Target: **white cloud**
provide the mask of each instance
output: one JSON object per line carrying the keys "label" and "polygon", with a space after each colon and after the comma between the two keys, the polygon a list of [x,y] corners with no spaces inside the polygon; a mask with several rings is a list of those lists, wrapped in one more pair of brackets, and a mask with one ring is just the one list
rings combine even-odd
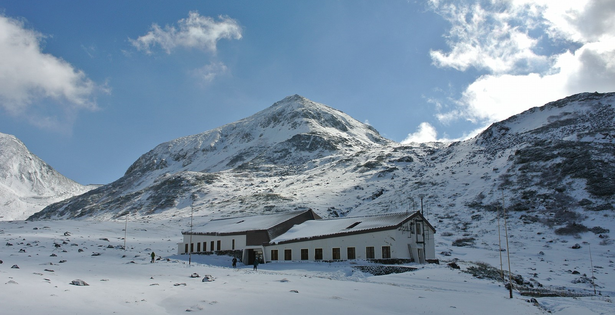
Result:
{"label": "white cloud", "polygon": [[[447,36],[450,52],[432,51],[431,55],[435,65],[441,67],[451,67],[463,72],[472,66],[484,73],[468,86],[460,99],[454,101],[455,109],[437,115],[444,123],[456,119],[467,119],[483,125],[506,118],[529,108],[576,93],[590,91],[615,91],[615,8],[615,2],[602,0],[592,1],[570,0],[553,1],[543,0],[518,0],[469,3],[465,1],[441,1],[431,0],[432,7],[452,24]],[[566,51],[549,50],[538,46],[541,40],[547,40],[555,45],[562,42],[574,44],[578,48]]]}
{"label": "white cloud", "polygon": [[169,54],[177,47],[202,49],[215,53],[217,42],[221,39],[242,39],[241,28],[236,21],[228,17],[220,16],[218,23],[211,17],[200,16],[198,12],[191,11],[187,18],[178,21],[178,29],[174,26],[165,26],[163,30],[158,24],[153,24],[150,31],[145,35],[141,36],[135,40],[130,40],[133,45],[138,49],[151,53],[151,47],[158,45]]}
{"label": "white cloud", "polygon": [[408,135],[401,143],[416,143],[433,142],[437,141],[437,132],[435,128],[430,124],[426,122],[424,122],[419,125],[418,130],[414,133]]}
{"label": "white cloud", "polygon": [[[93,110],[98,109],[93,95],[103,88],[98,86],[86,76],[84,72],[76,69],[69,63],[52,55],[43,53],[40,44],[44,36],[33,30],[26,29],[21,21],[0,15],[0,107],[7,111],[11,115],[24,117],[40,127],[55,128],[72,122],[78,110]],[[61,109],[61,117],[50,113]]]}
{"label": "white cloud", "polygon": [[502,10],[502,5],[493,4],[488,9],[478,3],[462,5],[456,2],[441,5],[437,10],[443,17],[451,23],[451,27],[447,36],[447,41],[451,48],[451,52],[433,51],[429,52],[435,65],[441,67],[451,67],[461,71],[473,67],[495,73],[506,73],[512,71],[518,72],[547,66],[549,62],[548,58],[533,52],[538,40],[528,34],[536,20],[534,13],[516,9]]}
{"label": "white cloud", "polygon": [[213,62],[201,68],[193,70],[192,73],[199,81],[206,84],[210,83],[218,76],[228,73],[228,68],[224,63],[220,62]]}

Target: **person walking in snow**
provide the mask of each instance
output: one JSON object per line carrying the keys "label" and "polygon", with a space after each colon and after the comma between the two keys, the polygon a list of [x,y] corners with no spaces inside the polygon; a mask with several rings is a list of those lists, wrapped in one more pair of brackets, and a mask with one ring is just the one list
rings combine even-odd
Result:
{"label": "person walking in snow", "polygon": [[237,259],[235,256],[232,260],[232,266],[234,269],[235,267],[236,269]]}
{"label": "person walking in snow", "polygon": [[154,263],[155,259],[155,252],[152,252],[151,255],[151,263]]}
{"label": "person walking in snow", "polygon": [[258,258],[255,258],[253,266],[253,270],[256,271],[257,271],[257,269],[259,262]]}

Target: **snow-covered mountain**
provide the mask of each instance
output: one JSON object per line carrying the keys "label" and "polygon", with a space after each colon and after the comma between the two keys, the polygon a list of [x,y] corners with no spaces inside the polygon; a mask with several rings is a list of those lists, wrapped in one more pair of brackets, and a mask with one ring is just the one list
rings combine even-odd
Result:
{"label": "snow-covered mountain", "polygon": [[420,206],[419,195],[423,194],[427,212],[445,226],[471,225],[473,220],[494,215],[504,198],[508,209],[518,213],[519,221],[557,227],[579,223],[590,216],[612,213],[615,191],[613,162],[615,149],[615,94],[584,93],[572,96],[525,112],[493,125],[475,138],[459,142],[403,145],[384,139],[372,128],[338,111],[296,95],[289,97],[250,117],[200,134],[177,139],[160,145],[138,159],[118,181],[82,195],[50,206],[31,218],[71,218],[84,217],[117,218],[127,214],[134,216],[187,216],[192,209],[196,215],[221,216],[274,212],[310,208],[325,217],[414,210]]}
{"label": "snow-covered mountain", "polygon": [[12,135],[0,133],[0,220],[22,220],[39,211],[48,205],[59,201],[88,191],[91,187],[83,186],[63,176],[42,160],[30,152],[22,142]]}
{"label": "snow-covered mountain", "polygon": [[[613,242],[610,232],[615,230],[615,94],[584,93],[571,96],[530,110],[493,125],[474,138],[452,143],[399,144],[384,139],[374,130],[333,109],[297,96],[290,97],[253,116],[211,131],[161,144],[137,160],[120,180],[79,196],[51,205],[33,216],[31,220],[51,218],[95,218],[101,232],[118,234],[125,222],[99,222],[119,217],[139,226],[130,230],[142,234],[138,244],[145,251],[175,253],[176,247],[169,241],[181,239],[180,231],[192,226],[196,229],[213,218],[287,211],[310,208],[323,217],[371,214],[419,209],[423,195],[426,218],[436,227],[436,253],[441,262],[458,262],[463,271],[450,271],[446,264],[425,267],[434,273],[403,276],[386,287],[409,286],[421,291],[444,292],[449,295],[420,299],[435,301],[458,299],[459,292],[472,292],[471,297],[486,294],[468,284],[467,271],[491,284],[489,292],[502,291],[500,304],[507,300],[497,267],[510,256],[516,290],[539,290],[535,301],[526,296],[516,309],[526,313],[536,305],[540,312],[606,314],[612,307],[613,285],[615,281],[615,257],[612,251]],[[46,226],[56,226],[54,234],[36,227],[32,231],[55,239],[74,221],[45,222]],[[117,263],[126,264],[119,255],[111,254],[100,266]],[[585,298],[547,298],[548,294],[593,295]],[[264,265],[287,271],[299,262]],[[326,268],[343,274],[338,265],[325,264]],[[196,256],[211,265],[210,255]],[[13,241],[11,230],[6,226],[7,241]],[[502,205],[507,209],[507,216],[501,216]],[[91,243],[98,238],[88,236],[86,241]],[[83,247],[101,246],[84,242]],[[504,242],[504,226],[509,240]],[[306,268],[300,267],[302,279]]]}

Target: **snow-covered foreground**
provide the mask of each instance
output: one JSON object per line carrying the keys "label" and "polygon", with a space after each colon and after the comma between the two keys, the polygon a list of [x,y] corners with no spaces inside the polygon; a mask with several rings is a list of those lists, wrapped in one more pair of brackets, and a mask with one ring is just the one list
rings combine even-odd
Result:
{"label": "snow-covered foreground", "polygon": [[[356,270],[352,267],[367,262],[315,263],[281,263],[261,264],[256,272],[240,263],[236,269],[231,268],[230,257],[192,255],[192,264],[188,265],[188,256],[175,256],[181,236],[179,222],[128,222],[127,250],[123,250],[124,222],[66,221],[48,221],[32,222],[0,222],[0,287],[0,314],[112,314],[175,314],[189,312],[224,314],[341,314],[543,314],[547,311],[557,314],[615,314],[615,306],[604,290],[602,296],[574,298],[537,298],[538,306],[518,294],[511,300],[501,284],[488,280],[477,279],[466,273],[442,265],[415,265],[416,271],[376,277]],[[90,286],[77,286],[69,284],[77,278],[87,282]],[[163,258],[150,264],[151,250]],[[216,279],[211,282],[202,282],[205,275],[211,275]],[[481,262],[481,254],[467,250]],[[199,277],[191,278],[192,273],[198,273]],[[468,265],[459,261],[462,269]]]}

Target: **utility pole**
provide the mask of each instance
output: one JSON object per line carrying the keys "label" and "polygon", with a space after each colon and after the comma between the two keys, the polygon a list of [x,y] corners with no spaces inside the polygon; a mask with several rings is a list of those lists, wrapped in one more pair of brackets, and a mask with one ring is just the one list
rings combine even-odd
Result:
{"label": "utility pole", "polygon": [[504,223],[506,242],[506,247],[508,260],[509,278],[509,295],[511,299],[513,298],[512,279],[511,267],[510,260],[510,254],[508,236],[506,213],[505,202],[504,196],[502,191],[502,200],[504,216]]}
{"label": "utility pole", "polygon": [[503,271],[503,263],[502,254],[501,237],[500,220],[501,212],[498,206],[497,213],[498,235],[499,254],[500,262],[500,273],[502,281],[503,282],[505,281]]}
{"label": "utility pole", "polygon": [[193,206],[191,206],[190,226],[190,233],[189,244],[190,242],[189,249],[189,266],[191,266],[191,256],[193,248],[192,238],[193,234]]}

